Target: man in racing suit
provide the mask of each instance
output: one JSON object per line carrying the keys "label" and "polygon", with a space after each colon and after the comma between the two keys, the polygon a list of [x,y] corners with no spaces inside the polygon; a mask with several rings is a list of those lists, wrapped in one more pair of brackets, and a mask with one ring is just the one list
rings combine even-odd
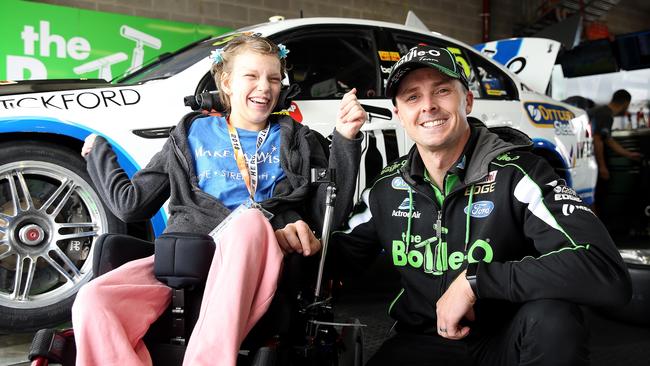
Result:
{"label": "man in racing suit", "polygon": [[347,230],[332,234],[331,248],[340,266],[347,268],[361,268],[384,250],[400,274],[402,289],[390,305],[388,314],[396,320],[395,334],[384,343],[367,365],[576,365],[588,365],[587,331],[578,305],[617,306],[625,304],[632,294],[628,272],[607,231],[576,193],[544,160],[529,152],[531,140],[519,131],[504,127],[489,130],[478,120],[468,116],[474,100],[467,81],[450,52],[443,48],[416,46],[394,65],[387,81],[386,94],[393,99],[394,110],[415,145],[408,154],[384,168],[372,186],[366,190],[349,221]]}

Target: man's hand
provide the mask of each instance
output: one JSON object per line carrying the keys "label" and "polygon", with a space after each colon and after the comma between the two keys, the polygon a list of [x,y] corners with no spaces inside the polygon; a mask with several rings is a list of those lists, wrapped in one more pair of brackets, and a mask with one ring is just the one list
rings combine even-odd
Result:
{"label": "man's hand", "polygon": [[598,174],[600,179],[605,180],[609,180],[610,176],[608,168],[605,165],[601,166],[599,164],[598,170]]}
{"label": "man's hand", "polygon": [[628,150],[628,154],[626,156],[627,158],[632,160],[639,161],[643,158],[643,154],[638,152]]}
{"label": "man's hand", "polygon": [[89,134],[85,139],[84,144],[81,150],[81,154],[84,158],[85,157],[89,154],[94,146],[95,141],[97,136],[96,134]]}
{"label": "man's hand", "polygon": [[[643,158],[643,154],[639,153],[640,152],[631,151],[622,146],[618,141],[611,137],[608,137],[605,141],[608,147],[612,150],[617,154],[632,160],[639,161]],[[604,154],[603,156],[603,162],[604,160]],[[596,149],[596,144],[594,146]],[[593,140],[596,142],[596,139]],[[600,166],[600,160],[599,163]]]}
{"label": "man's hand", "polygon": [[336,130],[342,135],[348,139],[353,139],[357,134],[367,119],[367,114],[357,99],[356,94],[356,88],[354,88],[346,93],[342,99],[337,116],[336,125]]}
{"label": "man's hand", "polygon": [[299,221],[286,225],[284,229],[279,229],[275,231],[276,238],[283,254],[293,253],[294,252],[301,253],[305,256],[309,256],[317,253],[321,248],[321,243],[315,236],[305,221],[299,220]]}
{"label": "man's hand", "polygon": [[438,334],[445,338],[456,340],[462,339],[468,335],[470,330],[469,326],[462,326],[458,323],[464,318],[473,321],[475,318],[473,306],[476,301],[476,298],[468,282],[465,277],[465,271],[463,271],[452,283],[436,304],[436,309]]}

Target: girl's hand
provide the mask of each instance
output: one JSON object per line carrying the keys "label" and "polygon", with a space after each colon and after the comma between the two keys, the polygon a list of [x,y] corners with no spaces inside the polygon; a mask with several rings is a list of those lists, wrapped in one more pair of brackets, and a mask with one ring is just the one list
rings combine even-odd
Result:
{"label": "girl's hand", "polygon": [[286,225],[285,228],[281,229],[275,231],[276,238],[281,249],[284,255],[285,254],[296,252],[308,256],[315,254],[321,249],[321,244],[309,227],[308,224],[301,220]]}
{"label": "girl's hand", "polygon": [[360,129],[367,119],[367,114],[359,102],[356,96],[356,88],[354,88],[346,93],[342,99],[336,121],[336,130],[342,135],[348,139],[352,139],[355,138]]}
{"label": "girl's hand", "polygon": [[88,156],[94,146],[95,140],[97,136],[96,134],[91,134],[86,137],[86,138],[83,146],[81,150],[81,155],[84,157]]}

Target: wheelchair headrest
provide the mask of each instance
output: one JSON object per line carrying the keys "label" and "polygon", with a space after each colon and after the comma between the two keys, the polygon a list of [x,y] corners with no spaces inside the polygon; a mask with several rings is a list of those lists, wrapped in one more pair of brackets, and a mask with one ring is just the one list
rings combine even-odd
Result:
{"label": "wheelchair headrest", "polygon": [[[219,91],[210,91],[184,97],[184,105],[189,106],[192,110],[197,111],[205,110],[209,112],[214,110],[215,112],[224,113],[225,109],[219,98]],[[272,112],[278,112],[289,108],[294,97],[300,93],[300,87],[296,84],[292,84],[288,86],[282,86],[277,104]]]}

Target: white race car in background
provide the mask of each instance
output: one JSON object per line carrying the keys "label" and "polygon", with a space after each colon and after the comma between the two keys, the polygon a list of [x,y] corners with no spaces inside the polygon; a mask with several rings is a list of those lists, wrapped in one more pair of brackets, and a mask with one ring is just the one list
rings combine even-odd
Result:
{"label": "white race car in background", "polygon": [[592,151],[588,120],[584,111],[556,101],[525,86],[514,74],[466,44],[422,28],[361,19],[306,18],[268,23],[245,28],[227,35],[194,43],[172,55],[168,55],[123,78],[110,83],[99,80],[64,80],[5,82],[0,87],[0,331],[23,331],[59,324],[68,319],[70,306],[78,289],[91,278],[92,250],[94,238],[102,233],[127,231],[145,237],[160,233],[165,227],[165,214],[162,210],[150,222],[127,226],[115,218],[99,198],[90,181],[79,153],[84,138],[91,133],[101,134],[111,142],[128,175],[146,165],[151,156],[162,147],[169,130],[189,109],[183,105],[183,97],[214,90],[215,85],[210,73],[210,51],[223,45],[239,33],[256,33],[286,45],[290,52],[287,60],[289,81],[299,85],[301,89],[288,111],[294,118],[327,135],[332,132],[340,97],[354,86],[370,117],[364,128],[364,151],[358,184],[361,189],[390,161],[407,152],[412,144],[392,112],[392,102],[384,96],[384,84],[393,63],[410,48],[421,43],[447,47],[470,76],[470,86],[476,98],[472,115],[492,126],[511,126],[528,134],[534,141],[534,151],[545,158],[587,203],[591,203],[597,173]]}

